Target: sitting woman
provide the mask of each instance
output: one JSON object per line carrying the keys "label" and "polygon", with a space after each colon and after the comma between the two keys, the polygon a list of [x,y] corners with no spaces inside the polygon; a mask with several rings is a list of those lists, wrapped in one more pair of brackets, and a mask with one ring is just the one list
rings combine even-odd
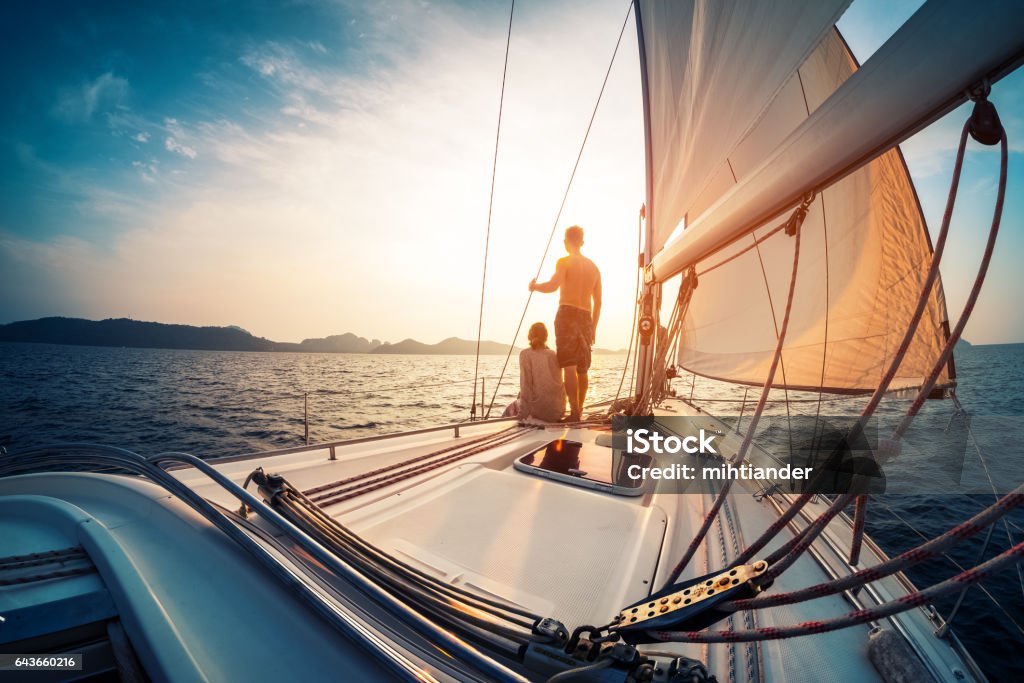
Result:
{"label": "sitting woman", "polygon": [[524,349],[519,355],[520,377],[520,392],[518,400],[509,408],[517,411],[518,416],[525,418],[532,418],[548,422],[558,422],[564,414],[566,398],[556,353],[546,346],[548,331],[543,323],[539,322],[532,325],[528,334],[530,348]]}

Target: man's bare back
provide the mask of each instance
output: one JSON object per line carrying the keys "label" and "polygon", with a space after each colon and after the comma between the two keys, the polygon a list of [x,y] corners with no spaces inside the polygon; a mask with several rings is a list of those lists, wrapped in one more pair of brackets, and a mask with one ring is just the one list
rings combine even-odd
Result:
{"label": "man's bare back", "polygon": [[561,271],[562,275],[559,304],[564,305],[570,305],[591,312],[595,288],[599,286],[600,274],[596,265],[588,258],[579,253],[574,253],[560,259],[556,265],[556,272]]}

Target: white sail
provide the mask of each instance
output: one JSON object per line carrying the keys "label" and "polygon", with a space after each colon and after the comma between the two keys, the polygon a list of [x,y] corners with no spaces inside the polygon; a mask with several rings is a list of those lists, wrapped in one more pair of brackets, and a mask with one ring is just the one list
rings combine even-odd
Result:
{"label": "white sail", "polygon": [[[758,385],[765,380],[781,324],[792,264],[792,240],[777,229],[789,214],[779,207],[761,216],[769,222],[733,226],[727,231],[707,228],[726,215],[749,181],[775,183],[774,167],[794,166],[786,177],[832,172],[826,165],[791,164],[783,149],[822,112],[834,109],[834,94],[859,68],[836,29],[819,30],[807,16],[799,24],[809,29],[791,37],[772,17],[759,17],[760,4],[736,15],[716,4],[639,2],[649,119],[651,232],[656,249],[674,232],[680,236],[655,256],[650,275],[660,282],[685,267],[695,266],[700,281],[684,319],[678,362],[688,371],[726,381]],[[877,385],[893,359],[920,295],[932,251],[929,236],[909,175],[898,150],[893,148],[852,172],[833,174],[812,205],[802,231],[803,245],[791,319],[776,386],[843,393],[869,392]],[[932,290],[915,337],[890,388],[919,387],[949,336],[941,281]],[[843,6],[805,8],[798,3],[787,5],[789,12],[818,12],[817,21],[830,23]],[[780,196],[788,187],[762,192],[739,211],[777,200],[792,201],[800,195]],[[815,139],[820,147],[849,136],[818,128]],[[915,23],[930,26],[940,10],[926,6]],[[947,96],[940,93],[921,104],[934,116]],[[954,383],[952,362],[937,380],[940,387]],[[1006,63],[1002,47],[986,68]],[[672,47],[680,35],[705,37],[683,41],[683,47]],[[805,53],[801,45],[812,36],[816,44]],[[753,24],[759,24],[762,34],[752,39]],[[773,40],[785,46],[772,53]]]}
{"label": "white sail", "polygon": [[[736,147],[761,120],[769,106],[846,7],[850,0],[795,0],[786,2],[694,0],[639,0],[638,7],[644,41],[649,119],[650,177],[654,198],[651,209],[652,252],[657,252],[686,217],[695,218],[732,185]],[[792,129],[779,131],[783,136]]]}
{"label": "white sail", "polygon": [[[776,386],[836,392],[868,392],[879,383],[914,311],[932,253],[922,213],[899,150],[893,149],[822,192],[811,206],[802,229],[801,257],[790,324]],[[691,372],[735,382],[762,384],[776,345],[777,325],[781,324],[792,265],[793,240],[782,231],[772,232],[785,219],[777,219],[696,264],[699,281],[684,322],[679,363]],[[796,127],[856,70],[856,63],[837,32],[831,31],[782,90],[757,126],[731,156],[741,178],[760,154],[775,147],[777,131]],[[919,386],[949,334],[940,283],[932,292],[916,335],[890,388],[897,389]],[[948,367],[938,384],[949,384],[952,375]]]}

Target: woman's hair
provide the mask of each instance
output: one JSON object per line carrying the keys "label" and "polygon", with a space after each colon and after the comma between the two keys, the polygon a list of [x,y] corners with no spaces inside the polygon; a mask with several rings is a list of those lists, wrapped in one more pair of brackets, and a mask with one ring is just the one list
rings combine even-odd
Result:
{"label": "woman's hair", "polygon": [[548,338],[548,332],[546,326],[541,322],[536,322],[529,328],[528,338],[532,349],[541,349],[546,347],[546,342]]}

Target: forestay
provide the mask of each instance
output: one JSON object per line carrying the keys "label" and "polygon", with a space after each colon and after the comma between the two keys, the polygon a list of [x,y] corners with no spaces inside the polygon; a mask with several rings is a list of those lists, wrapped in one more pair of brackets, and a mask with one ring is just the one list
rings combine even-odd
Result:
{"label": "forestay", "polygon": [[[726,7],[720,2],[639,2],[648,77],[651,158],[652,228],[655,250],[713,204],[764,160],[857,69],[857,64],[833,25],[845,2],[767,3]],[[931,246],[921,210],[900,153],[894,148],[820,193],[811,206],[802,228],[803,242],[791,321],[775,386],[845,393],[871,392],[884,373],[914,311],[931,255]],[[772,358],[785,305],[792,262],[792,240],[780,228],[784,216],[740,238],[696,264],[699,281],[684,319],[678,363],[693,373],[734,382],[762,385]],[[890,388],[919,386],[949,334],[941,282],[933,289],[917,333]],[[951,367],[939,379],[939,386],[952,382]]]}

